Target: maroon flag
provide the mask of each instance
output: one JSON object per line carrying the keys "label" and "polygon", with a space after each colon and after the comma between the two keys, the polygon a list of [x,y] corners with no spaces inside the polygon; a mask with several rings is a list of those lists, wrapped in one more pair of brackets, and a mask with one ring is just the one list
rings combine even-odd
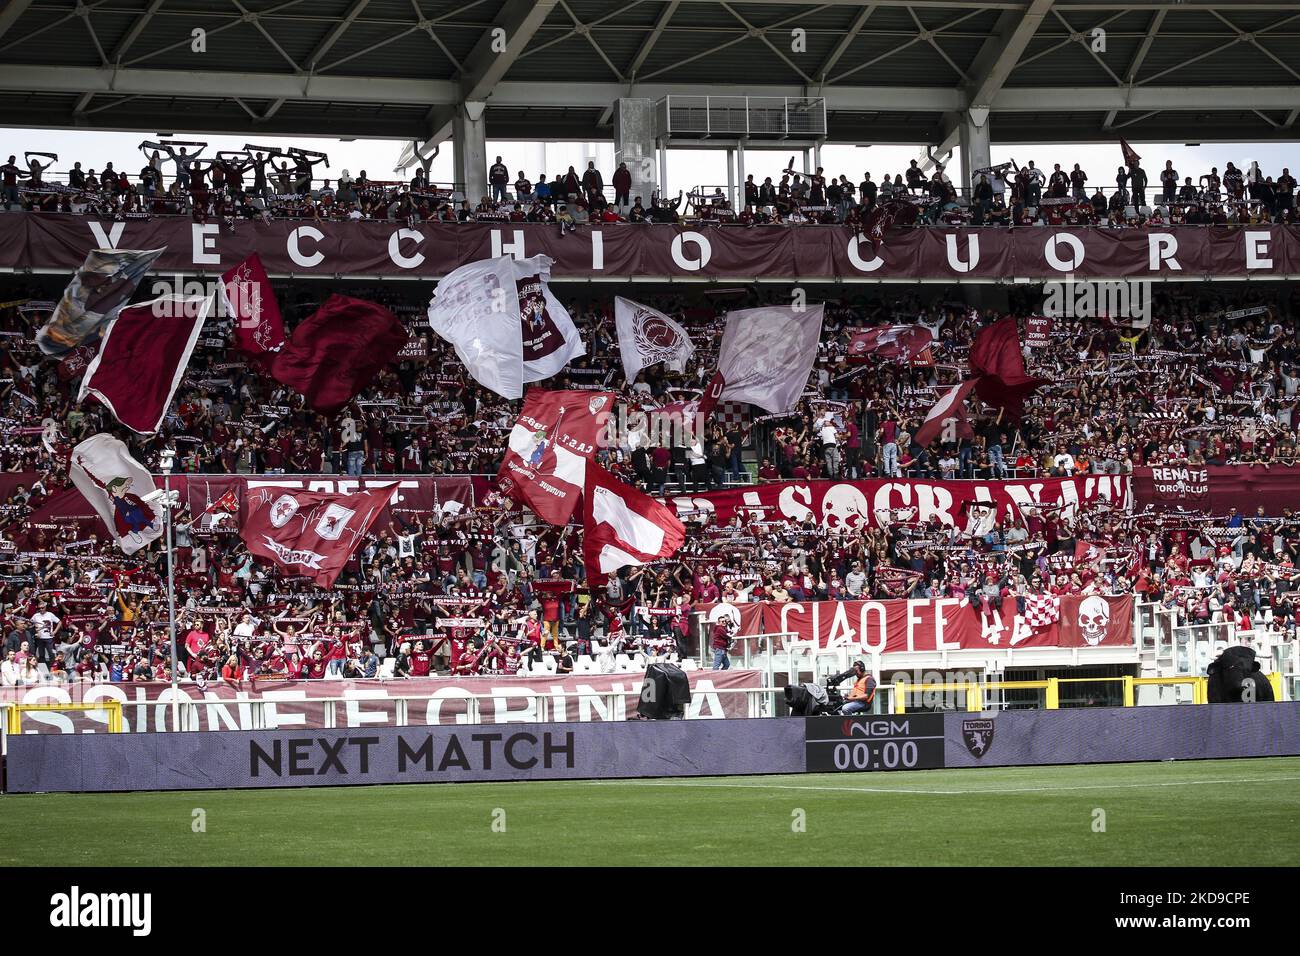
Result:
{"label": "maroon flag", "polygon": [[599,586],[605,582],[609,574],[624,566],[643,565],[655,559],[669,557],[680,548],[685,538],[685,528],[671,510],[637,489],[620,481],[594,462],[588,460],[584,493],[583,551],[588,584]]}
{"label": "maroon flag", "polygon": [[392,494],[391,488],[372,489],[351,494],[294,491],[285,489],[262,488],[252,493],[247,502],[248,513],[240,529],[240,536],[251,553],[272,562],[287,573],[306,575],[325,588],[331,587],[362,540],[384,511]]}
{"label": "maroon flag", "polygon": [[77,347],[67,354],[60,362],[57,368],[57,375],[60,381],[68,382],[79,378],[86,369],[98,351],[95,346],[83,345]]}
{"label": "maroon flag", "polygon": [[1076,540],[1074,560],[1076,567],[1083,566],[1091,566],[1099,562],[1104,555],[1105,550],[1103,545],[1084,540]]}
{"label": "maroon flag", "polygon": [[1012,421],[1019,420],[1023,413],[1025,398],[1041,385],[1049,384],[1049,380],[1025,374],[1016,319],[1008,317],[982,329],[975,336],[970,353],[970,371],[977,379],[976,390],[982,400],[1005,411]]}
{"label": "maroon flag", "polygon": [[855,333],[849,343],[848,356],[850,361],[866,361],[870,356],[886,362],[896,361],[908,363],[923,360],[933,340],[933,336],[929,329],[918,325],[891,325],[862,330]]}
{"label": "maroon flag", "polygon": [[78,400],[83,402],[87,395],[94,395],[127,427],[140,434],[152,434],[158,430],[187,365],[206,318],[213,306],[213,299],[164,297],[123,309],[107,326],[98,353],[88,366],[82,380]]}
{"label": "maroon flag", "polygon": [[282,317],[267,275],[259,256],[255,253],[222,275],[222,292],[228,312],[234,320],[234,334],[237,349],[249,355],[256,356],[281,349],[286,339]]}
{"label": "maroon flag", "polygon": [[392,361],[408,340],[408,334],[396,316],[386,308],[369,301],[333,294],[316,312],[297,327],[288,343],[269,358],[268,366],[271,377],[305,396],[310,407],[324,414],[335,414],[363,389],[385,365]]}
{"label": "maroon flag", "polygon": [[1138,165],[1140,157],[1131,147],[1124,138],[1120,138],[1120,144],[1125,165],[1132,167]]}
{"label": "maroon flag", "polygon": [[872,243],[874,249],[878,250],[883,243],[886,232],[894,225],[910,225],[918,219],[918,211],[915,204],[906,200],[892,200],[883,202],[873,207],[863,225],[863,230]]}
{"label": "maroon flag", "polygon": [[922,425],[917,430],[913,440],[922,447],[927,447],[939,435],[947,421],[955,420],[958,436],[972,437],[973,433],[966,419],[965,410],[965,401],[970,392],[976,387],[977,379],[969,378],[949,389],[935,404],[931,409]]}
{"label": "maroon flag", "polygon": [[520,415],[508,438],[508,447],[497,478],[502,493],[531,508],[542,520],[555,525],[566,525],[576,507],[585,481],[586,463],[596,452],[600,435],[613,407],[613,393],[581,390],[547,391],[534,389],[529,392]]}

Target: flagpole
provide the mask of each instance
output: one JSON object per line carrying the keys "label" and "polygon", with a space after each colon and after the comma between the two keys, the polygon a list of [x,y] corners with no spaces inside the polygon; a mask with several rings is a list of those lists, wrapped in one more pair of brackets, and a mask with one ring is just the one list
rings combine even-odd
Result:
{"label": "flagpole", "polygon": [[160,456],[160,466],[164,476],[166,541],[166,556],[168,584],[168,590],[170,662],[170,671],[172,699],[172,732],[180,732],[177,649],[176,635],[173,553],[172,504],[170,484],[170,477],[175,453],[165,449]]}

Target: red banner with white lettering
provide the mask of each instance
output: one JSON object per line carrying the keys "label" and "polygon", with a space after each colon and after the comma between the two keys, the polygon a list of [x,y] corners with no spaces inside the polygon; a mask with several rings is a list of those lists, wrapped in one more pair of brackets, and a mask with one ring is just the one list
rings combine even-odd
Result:
{"label": "red banner with white lettering", "polygon": [[782,519],[800,523],[811,517],[827,529],[889,526],[898,523],[939,521],[945,525],[966,528],[973,512],[983,512],[981,505],[996,505],[999,517],[1018,515],[1024,507],[1036,507],[1045,512],[1071,514],[1081,503],[1128,512],[1132,506],[1130,478],[1123,476],[1088,475],[1076,478],[1051,478],[998,481],[889,480],[876,479],[842,482],[827,480],[773,482],[750,487],[671,498],[680,514],[701,510],[712,511],[717,524],[724,524],[737,514],[762,520]]}
{"label": "red banner with white lettering", "polygon": [[[1119,647],[1132,645],[1133,596],[1027,596],[1022,609],[1012,596],[992,608],[955,598],[914,600],[902,599],[867,601],[764,602],[739,605],[741,635],[791,633],[801,642],[827,647],[848,646],[854,652],[886,654],[958,650],[982,650],[1027,647]],[[707,613],[711,606],[706,605],[695,608]]]}

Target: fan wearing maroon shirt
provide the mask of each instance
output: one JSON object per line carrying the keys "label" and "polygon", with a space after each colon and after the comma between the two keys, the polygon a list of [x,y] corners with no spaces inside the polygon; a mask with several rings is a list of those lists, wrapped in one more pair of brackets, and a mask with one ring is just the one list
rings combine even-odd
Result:
{"label": "fan wearing maroon shirt", "polygon": [[462,633],[454,634],[450,641],[450,657],[449,666],[451,674],[456,675],[473,673],[477,662],[477,657],[472,640]]}
{"label": "fan wearing maroon shirt", "polygon": [[717,586],[708,574],[701,574],[694,588],[691,600],[693,604],[713,603],[719,600],[720,593]]}
{"label": "fan wearing maroon shirt", "polygon": [[417,641],[415,649],[410,656],[411,672],[411,677],[426,677],[430,675],[431,669],[432,655],[424,641]]}
{"label": "fan wearing maroon shirt", "polygon": [[[542,650],[552,647],[556,650],[560,650],[559,631],[560,607],[561,601],[560,596],[553,592],[547,592],[540,595],[540,601],[542,609],[542,638],[539,643]],[[559,577],[557,572],[553,577]]]}
{"label": "fan wearing maroon shirt", "polygon": [[317,646],[308,658],[302,661],[301,668],[301,677],[308,679],[320,679],[324,677],[327,669],[328,663],[321,648]]}

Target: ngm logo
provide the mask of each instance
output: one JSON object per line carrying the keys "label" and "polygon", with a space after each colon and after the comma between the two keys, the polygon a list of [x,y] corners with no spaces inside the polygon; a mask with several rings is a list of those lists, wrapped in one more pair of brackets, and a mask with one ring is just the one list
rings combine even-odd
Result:
{"label": "ngm logo", "polygon": [[151,893],[82,893],[75,884],[68,893],[56,893],[51,898],[50,926],[58,928],[129,927],[136,937],[148,936],[151,931]]}

